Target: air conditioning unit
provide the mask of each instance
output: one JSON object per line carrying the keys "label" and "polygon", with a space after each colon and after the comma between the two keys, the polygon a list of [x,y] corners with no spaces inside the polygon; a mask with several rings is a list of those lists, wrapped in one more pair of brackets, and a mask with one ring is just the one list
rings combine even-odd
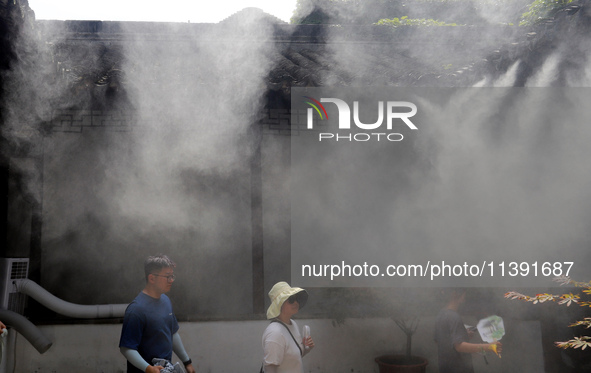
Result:
{"label": "air conditioning unit", "polygon": [[16,291],[13,281],[19,279],[24,279],[28,278],[29,260],[28,258],[0,258],[0,308],[23,314],[26,303],[26,295],[23,294]]}

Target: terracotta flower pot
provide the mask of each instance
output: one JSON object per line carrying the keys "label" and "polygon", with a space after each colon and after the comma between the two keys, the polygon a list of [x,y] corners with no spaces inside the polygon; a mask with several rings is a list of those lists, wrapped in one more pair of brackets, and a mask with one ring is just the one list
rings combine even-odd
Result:
{"label": "terracotta flower pot", "polygon": [[424,358],[416,356],[411,356],[411,361],[407,361],[405,355],[385,355],[375,358],[376,363],[378,364],[380,373],[424,373],[428,364],[428,360]]}

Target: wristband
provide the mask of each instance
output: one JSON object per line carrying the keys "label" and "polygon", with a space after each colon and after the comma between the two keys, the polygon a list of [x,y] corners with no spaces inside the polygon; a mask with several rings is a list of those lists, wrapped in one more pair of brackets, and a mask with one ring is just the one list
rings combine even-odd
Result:
{"label": "wristband", "polygon": [[192,364],[192,360],[190,359],[185,362],[183,362],[184,366],[186,366]]}

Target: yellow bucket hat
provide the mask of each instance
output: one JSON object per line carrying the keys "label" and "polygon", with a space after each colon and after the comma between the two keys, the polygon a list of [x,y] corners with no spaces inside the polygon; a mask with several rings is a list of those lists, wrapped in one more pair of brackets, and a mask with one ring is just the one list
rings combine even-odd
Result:
{"label": "yellow bucket hat", "polygon": [[308,297],[307,291],[301,288],[295,287],[291,287],[288,283],[284,282],[277,282],[268,293],[271,303],[267,311],[267,319],[272,319],[278,317],[280,314],[283,303],[289,298],[294,295],[296,295],[296,300],[298,301],[300,309],[303,308],[307,301]]}

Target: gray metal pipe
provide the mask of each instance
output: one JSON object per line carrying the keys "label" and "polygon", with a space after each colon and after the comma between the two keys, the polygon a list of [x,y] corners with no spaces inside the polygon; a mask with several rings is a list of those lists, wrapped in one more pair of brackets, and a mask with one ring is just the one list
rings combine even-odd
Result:
{"label": "gray metal pipe", "polygon": [[15,312],[3,309],[0,309],[0,319],[8,326],[13,328],[29,341],[38,352],[42,354],[48,350],[51,347],[52,343],[38,328],[23,316]]}
{"label": "gray metal pipe", "polygon": [[58,298],[50,293],[32,280],[26,279],[13,280],[17,291],[30,296],[43,305],[48,308],[59,314],[75,318],[106,318],[123,317],[128,304],[85,305],[81,305],[68,302]]}

